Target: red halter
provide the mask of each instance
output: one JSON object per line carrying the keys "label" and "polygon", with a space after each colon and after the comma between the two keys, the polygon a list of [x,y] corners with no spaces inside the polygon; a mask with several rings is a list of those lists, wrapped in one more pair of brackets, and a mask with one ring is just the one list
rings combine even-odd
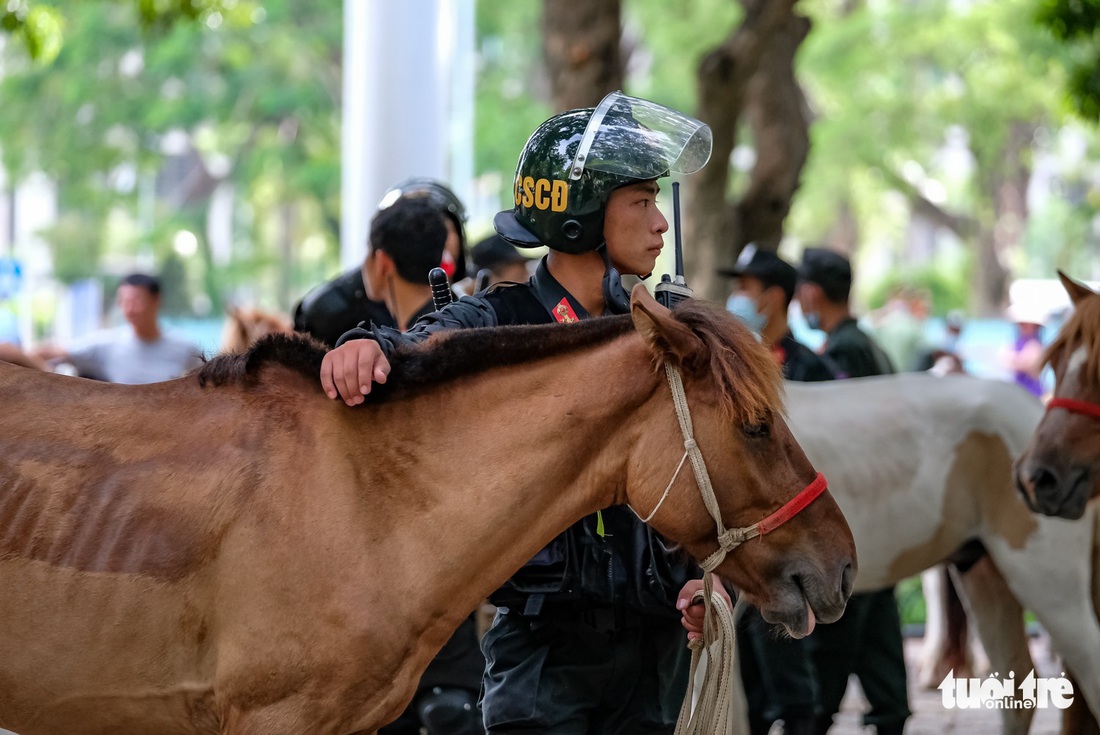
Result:
{"label": "red halter", "polygon": [[761,535],[768,533],[792,518],[804,509],[827,489],[827,482],[825,476],[819,472],[813,482],[805,488],[778,510],[756,524]]}
{"label": "red halter", "polygon": [[1053,398],[1047,403],[1046,410],[1049,411],[1058,408],[1066,410],[1070,412],[1085,415],[1096,419],[1100,419],[1100,404],[1077,400],[1064,398]]}

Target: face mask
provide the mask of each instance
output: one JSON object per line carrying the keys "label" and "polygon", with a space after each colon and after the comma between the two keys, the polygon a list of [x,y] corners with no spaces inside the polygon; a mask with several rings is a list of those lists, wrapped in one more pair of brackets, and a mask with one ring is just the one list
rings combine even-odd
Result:
{"label": "face mask", "polygon": [[726,306],[727,310],[744,323],[754,333],[759,334],[767,323],[767,318],[759,312],[754,300],[748,296],[740,293],[729,296]]}
{"label": "face mask", "polygon": [[813,330],[820,330],[821,328],[820,315],[816,313],[811,313],[804,316],[808,327]]}

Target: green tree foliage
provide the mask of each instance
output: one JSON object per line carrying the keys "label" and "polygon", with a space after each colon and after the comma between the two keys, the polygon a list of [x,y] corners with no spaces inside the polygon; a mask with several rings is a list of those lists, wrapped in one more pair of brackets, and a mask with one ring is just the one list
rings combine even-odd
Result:
{"label": "green tree foliage", "polygon": [[1049,30],[1056,39],[1065,43],[1069,49],[1067,93],[1074,109],[1081,117],[1094,122],[1100,120],[1100,31],[1100,3],[1095,0],[1040,0],[1037,15],[1038,22]]}
{"label": "green tree foliage", "polygon": [[0,12],[0,28],[12,38],[22,43],[27,53],[31,58],[47,62],[53,60],[60,50],[63,40],[61,16],[55,9],[47,5],[30,3],[25,0],[14,0],[5,4]]}
{"label": "green tree foliage", "polygon": [[[69,2],[56,2],[57,12],[64,18],[65,40],[50,63],[30,58],[19,48],[5,49],[5,72],[0,81],[0,148],[5,169],[16,182],[33,170],[43,171],[58,183],[61,208],[80,207],[88,231],[103,235],[107,213],[122,208],[142,223],[146,237],[163,234],[162,225],[176,220],[191,227],[202,240],[198,266],[215,305],[234,284],[219,281],[205,233],[205,212],[212,189],[223,181],[233,184],[239,200],[234,238],[246,244],[234,250],[253,262],[292,270],[294,263],[278,263],[268,256],[282,235],[271,223],[285,206],[297,210],[295,242],[314,235],[325,238],[327,254],[335,257],[339,217],[339,105],[341,89],[341,11],[338,4],[324,3],[308,7],[290,0],[222,0],[218,2]],[[158,174],[161,185],[151,208],[139,201]],[[134,246],[157,251],[164,243],[138,242]],[[95,268],[95,251],[89,251],[88,266]],[[312,284],[292,284],[297,292]]]}
{"label": "green tree foliage", "polygon": [[[972,223],[972,231],[958,233],[972,250],[1005,228],[1002,192],[1019,167],[1029,168],[1034,145],[1029,139],[1018,152],[1013,137],[1021,130],[1057,127],[1062,121],[1063,49],[1033,22],[1033,0],[930,0],[908,3],[865,3],[854,9],[821,0],[804,6],[815,18],[815,27],[801,52],[799,68],[817,117],[811,130],[812,150],[789,230],[803,240],[822,241],[836,221],[836,213],[850,206],[859,224],[860,247],[904,257],[905,232],[915,196],[933,202],[955,221]],[[945,143],[951,131],[961,132],[973,157],[973,171],[964,176],[941,163]],[[1006,264],[1013,253],[997,251]]]}

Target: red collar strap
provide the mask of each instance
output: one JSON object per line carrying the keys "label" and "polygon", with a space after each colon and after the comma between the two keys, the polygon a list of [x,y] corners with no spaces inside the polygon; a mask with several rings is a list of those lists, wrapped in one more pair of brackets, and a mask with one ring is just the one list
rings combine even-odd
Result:
{"label": "red collar strap", "polygon": [[1092,403],[1084,401],[1062,398],[1053,398],[1048,403],[1046,407],[1047,411],[1060,408],[1071,412],[1089,416],[1093,418],[1100,419],[1100,404]]}

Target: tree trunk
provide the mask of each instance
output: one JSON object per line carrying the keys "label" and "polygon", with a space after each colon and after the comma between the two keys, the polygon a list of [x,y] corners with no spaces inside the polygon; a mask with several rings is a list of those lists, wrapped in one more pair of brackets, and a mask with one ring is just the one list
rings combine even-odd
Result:
{"label": "tree trunk", "polygon": [[854,213],[849,199],[845,197],[838,205],[835,221],[825,239],[824,246],[844,254],[849,258],[853,256],[858,245],[860,235],[859,222]]}
{"label": "tree trunk", "polygon": [[557,111],[594,106],[607,94],[623,87],[623,64],[620,50],[621,28],[621,0],[586,0],[578,3],[573,0],[543,0],[542,31],[544,57],[551,88],[552,104]]}
{"label": "tree trunk", "polygon": [[1004,147],[995,171],[981,179],[987,182],[987,191],[994,204],[993,226],[983,226],[977,245],[978,249],[972,284],[975,311],[982,316],[998,316],[1008,304],[1008,288],[1010,280],[1009,257],[1019,245],[1026,229],[1028,214],[1026,194],[1032,171],[1026,159],[1034,136],[1035,124],[1016,120],[1009,128]]}
{"label": "tree trunk", "polygon": [[[737,126],[750,94],[750,83],[768,56],[767,73],[770,82],[761,81],[760,103],[755,112],[755,122],[763,126],[758,135],[764,140],[775,115],[783,116],[784,103],[764,104],[762,97],[768,94],[780,96],[787,103],[801,98],[801,92],[779,91],[774,87],[764,92],[764,84],[795,84],[793,74],[787,72],[782,56],[789,55],[791,59],[806,29],[793,14],[794,0],[741,0],[745,10],[744,20],[720,46],[704,56],[697,71],[698,105],[696,116],[711,127],[714,135],[714,148],[711,160],[702,171],[688,178],[684,229],[685,263],[690,283],[698,296],[718,300],[724,297],[725,285],[715,274],[716,267],[730,264],[745,241],[741,225],[743,212],[726,201],[730,156],[737,142]],[[765,232],[768,219],[781,221],[789,204],[777,203],[776,198],[789,178],[774,168],[776,160],[796,161],[799,157],[785,152],[766,151],[761,156],[758,149],[758,164],[754,172],[755,200],[772,210],[753,220],[753,226]],[[788,32],[796,35],[787,40],[778,38]],[[777,246],[778,237],[771,236]]]}
{"label": "tree trunk", "polygon": [[740,246],[752,241],[759,247],[774,251],[778,248],[783,232],[783,222],[789,212],[792,198],[800,183],[800,176],[809,152],[809,128],[810,114],[805,97],[794,74],[794,56],[812,25],[808,19],[792,14],[766,49],[758,70],[749,85],[746,113],[752,130],[757,157],[748,188],[736,208],[740,226]]}

